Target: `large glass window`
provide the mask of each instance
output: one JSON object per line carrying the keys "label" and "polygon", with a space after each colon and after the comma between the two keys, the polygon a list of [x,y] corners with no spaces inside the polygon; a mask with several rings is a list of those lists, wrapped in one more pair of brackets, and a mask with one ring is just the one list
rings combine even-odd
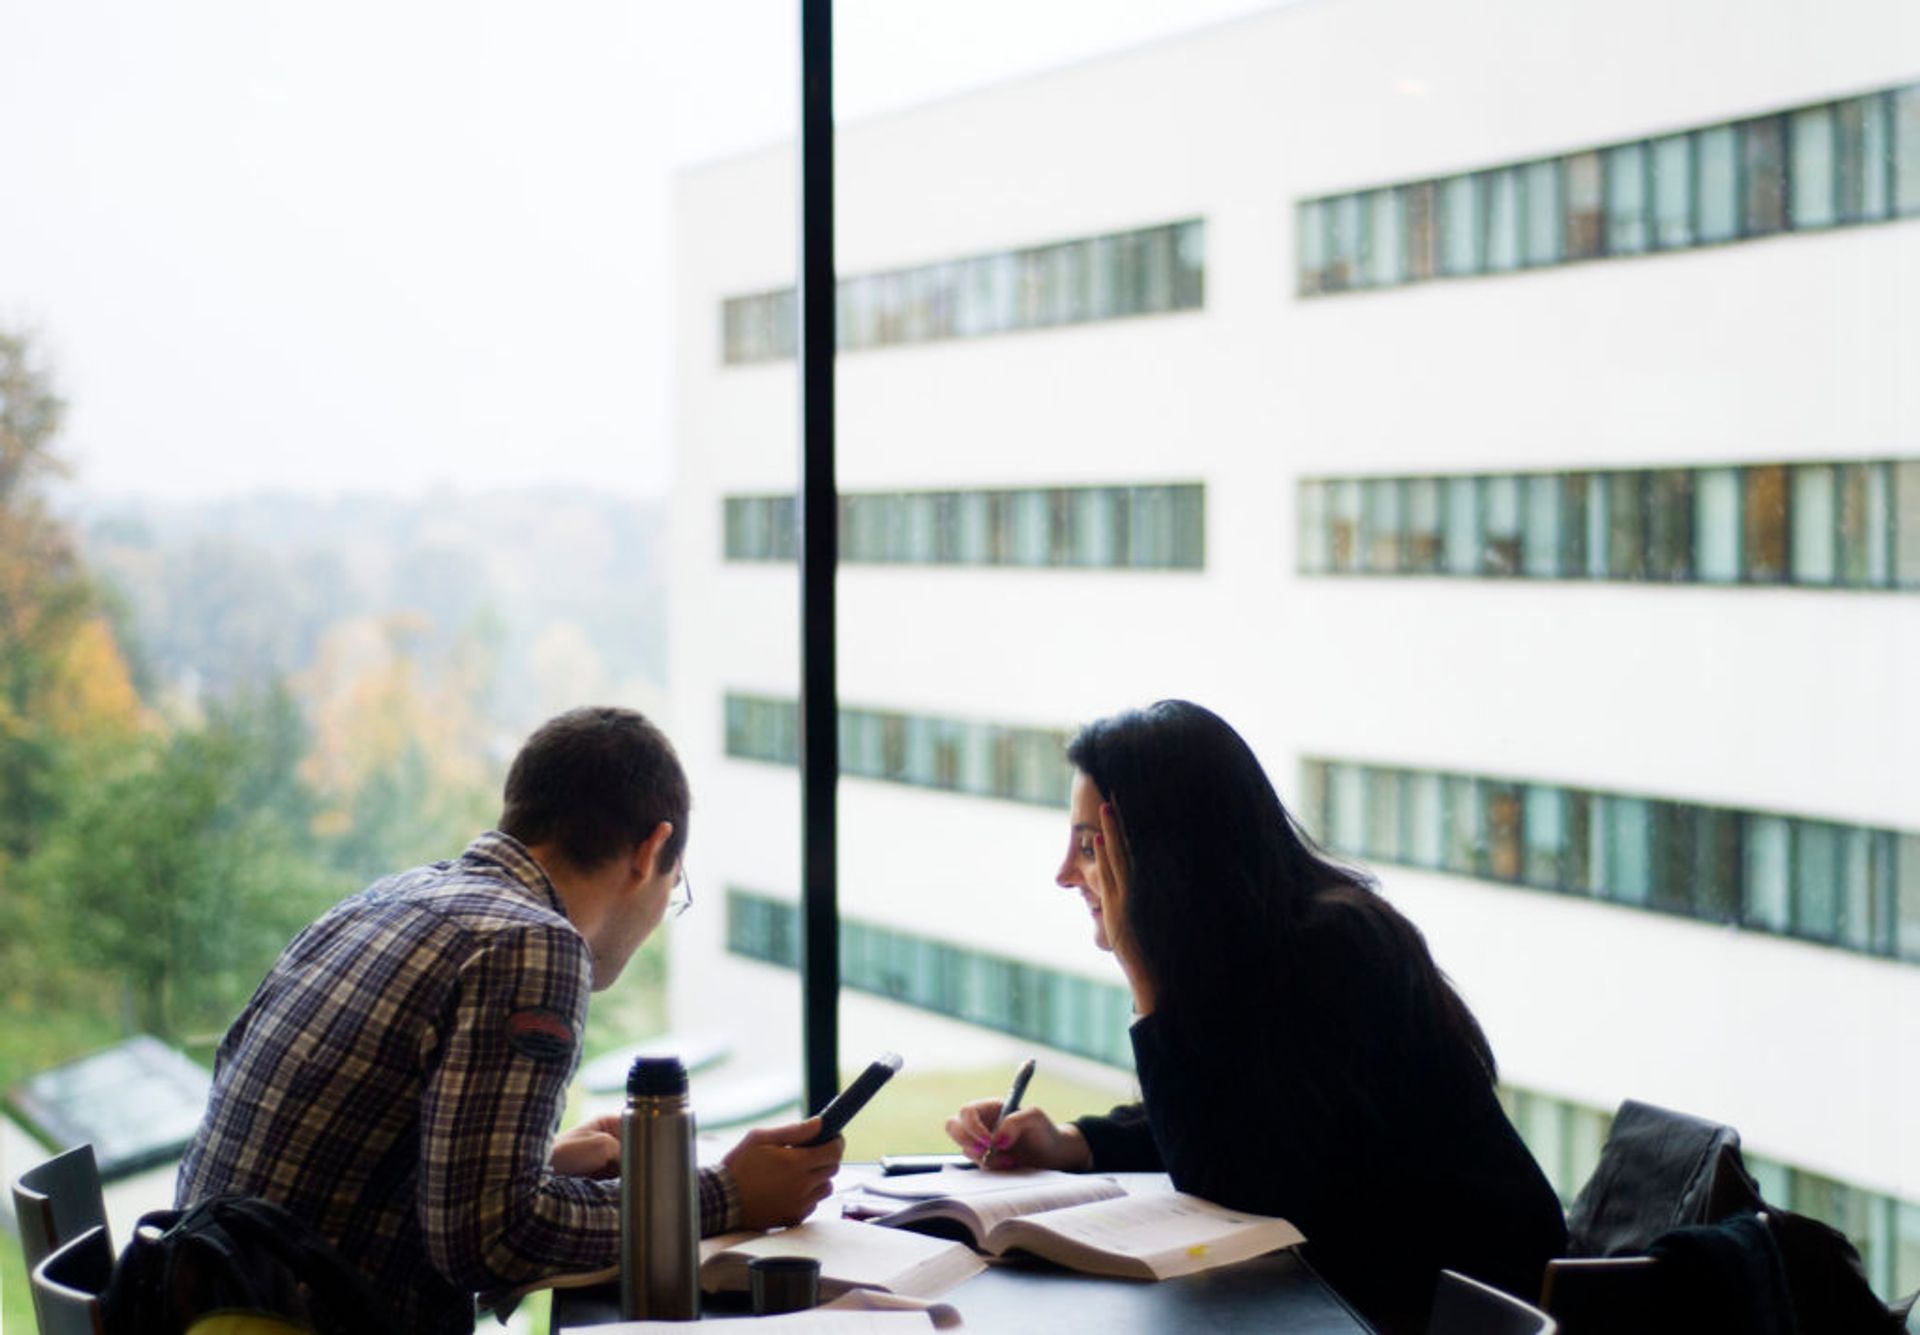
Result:
{"label": "large glass window", "polygon": [[1773,582],[1783,580],[1788,574],[1788,535],[1787,516],[1788,470],[1780,466],[1760,466],[1743,469],[1744,495],[1742,522],[1745,577],[1756,582]]}
{"label": "large glass window", "polygon": [[1695,477],[1695,563],[1696,577],[1707,582],[1732,583],[1739,581],[1741,568],[1741,483],[1738,470],[1730,468],[1703,469]]}
{"label": "large glass window", "polygon": [[1790,218],[1794,228],[1828,227],[1837,220],[1836,155],[1834,108],[1816,107],[1795,112],[1790,118],[1791,182]]}
{"label": "large glass window", "polygon": [[1440,246],[1442,272],[1453,277],[1477,273],[1482,267],[1481,179],[1473,176],[1460,176],[1441,181]]}
{"label": "large glass window", "polygon": [[1327,290],[1328,249],[1327,244],[1327,206],[1322,201],[1308,201],[1299,205],[1296,214],[1296,246],[1298,259],[1299,289],[1304,296]]}
{"label": "large glass window", "polygon": [[1403,487],[1398,479],[1370,479],[1364,483],[1365,526],[1368,546],[1366,569],[1376,573],[1396,573],[1401,569],[1404,528],[1401,502]]}
{"label": "large glass window", "polygon": [[1564,213],[1560,187],[1560,165],[1557,159],[1526,164],[1522,169],[1524,221],[1524,259],[1529,266],[1556,264],[1564,258]]}
{"label": "large glass window", "polygon": [[1536,578],[1553,578],[1561,573],[1564,521],[1562,478],[1555,475],[1541,474],[1526,478],[1525,499],[1525,517],[1522,564],[1526,574]]}
{"label": "large glass window", "polygon": [[1445,480],[1445,560],[1447,573],[1455,575],[1476,575],[1482,571],[1479,479],[1471,477],[1456,477]]}
{"label": "large glass window", "polygon": [[1483,480],[1484,526],[1483,570],[1490,575],[1501,576],[1518,574],[1521,569],[1522,524],[1521,479],[1513,475],[1489,477]]}
{"label": "large glass window", "polygon": [[1834,468],[1826,466],[1802,466],[1793,470],[1791,500],[1792,531],[1791,536],[1792,576],[1795,582],[1807,584],[1831,584],[1836,576],[1837,503]]}
{"label": "large glass window", "polygon": [[1694,181],[1691,137],[1684,135],[1674,135],[1655,141],[1651,147],[1653,214],[1653,244],[1665,250],[1694,245]]}
{"label": "large glass window", "polygon": [[1611,148],[1606,155],[1606,251],[1614,255],[1637,254],[1650,247],[1647,149],[1645,144],[1634,143]]}
{"label": "large glass window", "polygon": [[1791,854],[1792,832],[1790,822],[1782,817],[1756,815],[1746,818],[1743,878],[1747,896],[1743,920],[1753,926],[1784,932],[1791,924],[1792,876]]}
{"label": "large glass window", "polygon": [[1373,572],[1710,583],[1789,582],[1810,586],[1887,587],[1896,579],[1897,541],[1905,543],[1899,488],[1910,464],[1881,462],[1635,470],[1592,474],[1502,474],[1445,478],[1373,478],[1320,481],[1301,491],[1302,572],[1320,571],[1330,549],[1352,564],[1331,567]]}
{"label": "large glass window", "polygon": [[1920,85],[1913,85],[1892,92],[1894,206],[1897,213],[1907,216],[1920,214]]}
{"label": "large glass window", "polygon": [[1742,235],[1755,236],[1781,231],[1787,224],[1786,193],[1787,152],[1784,117],[1772,116],[1744,122],[1739,125],[1742,211]]}
{"label": "large glass window", "polygon": [[1395,285],[1405,280],[1405,247],[1403,210],[1400,191],[1390,188],[1372,192],[1367,198],[1368,243],[1367,248],[1368,282],[1376,286]]}
{"label": "large glass window", "polygon": [[[1433,478],[1414,478],[1407,481],[1404,494],[1407,534],[1404,550],[1405,568],[1410,573],[1436,573],[1442,568],[1443,542],[1443,511],[1440,482]],[[1920,506],[1920,484],[1915,488],[1916,506]]]}
{"label": "large glass window", "polygon": [[1837,145],[1836,183],[1838,215],[1842,222],[1872,221],[1886,216],[1891,202],[1889,193],[1891,158],[1887,117],[1890,101],[1886,95],[1877,94],[1841,103],[1835,109]]}
{"label": "large glass window", "polygon": [[1604,252],[1606,215],[1603,166],[1601,155],[1597,151],[1570,155],[1563,162],[1562,186],[1565,206],[1565,257],[1574,260],[1596,257]]}
{"label": "large glass window", "polygon": [[1693,136],[1697,186],[1696,233],[1702,243],[1732,240],[1739,235],[1739,147],[1734,126],[1723,126],[1700,131]]}
{"label": "large glass window", "polygon": [[1519,267],[1522,258],[1521,169],[1516,167],[1486,174],[1483,189],[1486,230],[1484,249],[1484,266],[1488,272],[1503,272]]}
{"label": "large glass window", "polygon": [[1405,260],[1407,278],[1413,282],[1433,278],[1438,271],[1439,229],[1435,198],[1436,187],[1431,181],[1405,186],[1402,191],[1406,243]]}

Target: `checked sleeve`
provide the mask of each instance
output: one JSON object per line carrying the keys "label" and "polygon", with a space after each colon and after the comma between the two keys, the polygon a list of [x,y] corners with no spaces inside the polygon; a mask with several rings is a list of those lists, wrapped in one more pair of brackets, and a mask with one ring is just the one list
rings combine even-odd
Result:
{"label": "checked sleeve", "polygon": [[464,964],[421,1053],[425,1080],[420,1127],[419,1213],[431,1261],[454,1285],[469,1291],[526,1283],[556,1272],[592,1270],[614,1264],[619,1246],[618,1183],[555,1175],[547,1161],[573,1073],[591,985],[591,959],[585,940],[564,924],[529,924],[491,935]]}

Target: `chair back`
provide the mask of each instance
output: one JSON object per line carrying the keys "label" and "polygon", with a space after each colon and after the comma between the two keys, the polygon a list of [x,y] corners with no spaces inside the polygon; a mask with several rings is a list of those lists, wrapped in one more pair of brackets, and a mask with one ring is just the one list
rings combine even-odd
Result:
{"label": "chair back", "polygon": [[104,1335],[101,1297],[111,1277],[115,1258],[104,1224],[89,1228],[42,1260],[31,1272],[32,1296],[41,1335]]}
{"label": "chair back", "polygon": [[11,1186],[26,1267],[29,1271],[57,1249],[90,1228],[108,1224],[101,1184],[92,1144],[82,1144],[23,1172]]}
{"label": "chair back", "polygon": [[1613,1258],[1555,1259],[1548,1262],[1543,1286],[1542,1305],[1558,1324],[1562,1335],[1608,1335],[1621,1331],[1650,1331],[1658,1328],[1661,1317],[1657,1258],[1642,1256]]}
{"label": "chair back", "polygon": [[1556,1322],[1544,1312],[1521,1300],[1472,1278],[1450,1270],[1443,1270],[1440,1274],[1426,1335],[1556,1335]]}

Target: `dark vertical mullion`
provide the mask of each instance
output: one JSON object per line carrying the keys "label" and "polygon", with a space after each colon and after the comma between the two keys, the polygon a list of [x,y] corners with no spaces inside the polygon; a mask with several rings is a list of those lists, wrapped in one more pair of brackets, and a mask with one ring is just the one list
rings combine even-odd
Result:
{"label": "dark vertical mullion", "polygon": [[837,810],[838,748],[836,631],[837,489],[835,462],[835,305],[832,0],[801,0],[800,251],[798,273],[801,439],[799,568],[802,606],[801,633],[800,763],[802,834],[801,974],[806,1107],[817,1112],[832,1097],[838,1085],[838,1013]]}

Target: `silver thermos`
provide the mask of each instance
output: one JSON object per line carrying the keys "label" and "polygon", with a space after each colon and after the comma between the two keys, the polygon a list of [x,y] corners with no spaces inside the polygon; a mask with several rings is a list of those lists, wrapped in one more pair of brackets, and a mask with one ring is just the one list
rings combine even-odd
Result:
{"label": "silver thermos", "polygon": [[641,1058],[633,1061],[628,1080],[628,1097],[621,1123],[622,1174],[620,1192],[621,1246],[621,1313],[627,1320],[693,1320],[699,1315],[698,1250],[699,1227],[693,1117],[688,1104],[686,1070],[678,1058]]}

